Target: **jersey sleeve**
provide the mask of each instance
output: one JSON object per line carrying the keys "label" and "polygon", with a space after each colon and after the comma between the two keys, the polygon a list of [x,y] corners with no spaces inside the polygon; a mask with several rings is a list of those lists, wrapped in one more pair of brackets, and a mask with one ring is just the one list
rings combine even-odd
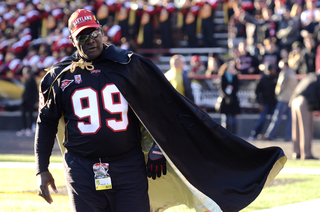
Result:
{"label": "jersey sleeve", "polygon": [[54,70],[50,70],[44,77],[40,83],[39,96],[39,112],[37,120],[37,126],[36,130],[34,150],[35,150],[36,174],[38,174],[41,172],[48,171],[49,161],[53,148],[58,126],[59,120],[62,114],[61,106],[60,101],[60,96],[61,88],[59,87],[60,79],[58,74]]}

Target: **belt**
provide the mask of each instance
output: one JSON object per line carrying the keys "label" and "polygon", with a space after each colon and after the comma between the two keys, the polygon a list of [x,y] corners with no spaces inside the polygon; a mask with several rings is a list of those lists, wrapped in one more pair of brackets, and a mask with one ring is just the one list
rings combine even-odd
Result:
{"label": "belt", "polygon": [[142,152],[141,151],[141,146],[139,145],[135,147],[134,147],[123,153],[116,156],[106,157],[101,157],[89,156],[85,156],[83,157],[89,160],[100,161],[101,159],[101,162],[108,162],[117,161],[123,159],[132,155],[136,153]]}

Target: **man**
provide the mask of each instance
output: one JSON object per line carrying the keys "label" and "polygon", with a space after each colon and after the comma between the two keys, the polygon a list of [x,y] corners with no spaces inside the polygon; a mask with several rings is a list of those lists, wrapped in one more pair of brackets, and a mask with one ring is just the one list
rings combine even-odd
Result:
{"label": "man", "polygon": [[238,50],[239,54],[235,59],[236,64],[236,68],[240,74],[259,74],[259,68],[258,70],[259,61],[257,57],[253,55],[249,54],[251,53],[247,51],[247,47],[245,42],[240,42],[238,46]]}
{"label": "man", "polygon": [[276,32],[276,36],[278,40],[279,45],[279,49],[288,49],[288,51],[291,51],[292,44],[297,41],[300,37],[300,33],[296,33],[301,30],[300,27],[299,21],[296,19],[291,17],[290,14],[291,9],[286,6],[283,10],[282,19],[283,20],[279,21],[278,27]]}
{"label": "man", "polygon": [[[74,65],[68,73],[60,70],[63,75],[60,84],[61,94],[54,89],[54,94],[59,96],[51,97],[50,91],[54,70],[43,79],[41,86],[41,100],[55,99],[56,102],[42,101],[40,107],[40,113],[38,121],[38,128],[36,138],[37,173],[40,183],[40,195],[45,198],[50,204],[52,200],[47,189],[43,187],[50,184],[55,191],[52,175],[47,170],[49,158],[56,132],[56,127],[52,128],[63,114],[66,125],[66,137],[64,145],[66,150],[64,165],[71,205],[73,211],[98,211],[102,210],[121,211],[139,211],[149,212],[149,201],[147,191],[148,190],[144,157],[141,150],[140,139],[139,122],[126,101],[112,81],[101,73],[104,64],[101,59],[104,48],[100,26],[92,13],[86,10],[78,10],[69,18],[70,39],[79,52],[73,57],[78,57],[79,62]],[[162,164],[150,163],[149,175],[156,179],[156,174],[160,177],[162,171],[166,175],[165,160],[159,149],[155,146],[155,155],[150,155],[150,161],[154,162],[158,159],[162,160]],[[84,71],[76,67],[83,65],[90,71]],[[156,173],[150,171],[156,169],[160,170]],[[84,60],[93,62],[93,64],[86,62]],[[105,192],[96,192],[101,190]]]}
{"label": "man", "polygon": [[[54,180],[48,169],[49,161],[60,117],[65,124],[65,136],[62,148],[64,153],[64,166],[67,187],[71,202],[72,211],[107,211],[115,212],[130,211],[141,212],[150,211],[148,192],[147,176],[155,179],[166,173],[165,156],[169,165],[193,194],[211,211],[238,211],[252,202],[258,195],[263,187],[268,184],[284,165],[286,158],[280,148],[259,149],[226,131],[204,112],[189,100],[177,92],[166,79],[162,72],[150,61],[129,51],[117,49],[114,45],[107,46],[103,44],[100,25],[91,11],[81,9],[74,12],[69,19],[70,38],[77,49],[76,53],[64,61],[52,67],[42,80],[40,88],[40,104],[35,141],[36,166],[38,182],[38,194],[51,204],[52,200],[48,187],[56,191]],[[150,150],[146,169],[140,145],[140,134],[138,130],[141,123],[156,142]],[[236,174],[237,178],[232,177]]]}
{"label": "man", "polygon": [[263,68],[263,73],[261,78],[257,83],[257,85],[255,91],[257,103],[259,104],[259,118],[252,131],[248,139],[249,141],[253,141],[261,132],[266,121],[267,115],[269,114],[271,115],[274,111],[277,101],[274,91],[277,83],[278,76],[276,68],[278,68],[273,64],[266,64],[262,66]]}
{"label": "man", "polygon": [[38,101],[37,94],[38,94],[38,90],[36,81],[34,77],[34,75],[31,69],[31,67],[27,66],[25,67],[24,67],[22,71],[23,77],[25,81],[25,87],[24,91],[22,95],[22,102],[21,106],[22,118],[23,129],[22,130],[17,132],[17,136],[33,136],[34,131],[32,130],[32,126],[35,120],[33,113],[35,111],[35,107]]}
{"label": "man", "polygon": [[279,129],[280,124],[283,115],[286,115],[285,141],[291,141],[292,124],[291,113],[291,109],[289,106],[289,101],[295,88],[298,83],[297,77],[295,72],[289,67],[287,59],[284,59],[279,62],[279,67],[281,70],[278,77],[277,84],[275,90],[274,89],[277,99],[277,104],[274,112],[271,119],[271,122],[268,127],[264,136],[264,139],[269,140],[274,140]]}
{"label": "man", "polygon": [[317,71],[316,68],[317,46],[315,40],[312,36],[313,35],[309,33],[304,37],[303,42],[305,47],[302,49],[301,54],[301,67],[298,71],[302,74],[306,74],[311,72],[315,72]]}
{"label": "man", "polygon": [[184,71],[185,63],[185,58],[181,55],[175,55],[171,57],[170,62],[170,70],[168,70],[165,74],[165,75],[168,80],[177,91],[191,100],[194,101],[194,98],[192,93],[191,82],[187,75],[187,71]]}
{"label": "man", "polygon": [[292,159],[317,159],[319,158],[314,157],[312,153],[312,142],[314,126],[313,119],[313,111],[320,111],[320,75],[315,73],[308,73],[298,84],[295,89],[289,103],[292,108],[292,132],[293,148],[293,152]]}

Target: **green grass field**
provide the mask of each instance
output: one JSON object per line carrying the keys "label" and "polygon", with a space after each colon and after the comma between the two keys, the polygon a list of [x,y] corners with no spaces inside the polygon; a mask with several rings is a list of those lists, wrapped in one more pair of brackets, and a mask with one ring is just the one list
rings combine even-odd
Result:
{"label": "green grass field", "polygon": [[[37,196],[36,191],[36,183],[35,170],[24,168],[23,169],[19,168],[0,168],[0,212],[14,212],[18,211],[27,212],[37,211],[48,212],[58,212],[69,211],[69,199],[67,195],[52,194],[54,202],[50,205],[44,201],[41,197]],[[263,190],[255,201],[240,212],[248,212],[294,203],[320,198],[320,175],[294,174],[279,174],[273,182]],[[297,161],[289,160],[286,164],[285,168],[315,168],[320,169],[320,161]],[[34,162],[34,156],[26,155],[0,155],[0,162]],[[58,190],[65,186],[65,181],[62,169],[51,169]],[[51,163],[62,163],[62,157],[60,156],[51,156]]]}

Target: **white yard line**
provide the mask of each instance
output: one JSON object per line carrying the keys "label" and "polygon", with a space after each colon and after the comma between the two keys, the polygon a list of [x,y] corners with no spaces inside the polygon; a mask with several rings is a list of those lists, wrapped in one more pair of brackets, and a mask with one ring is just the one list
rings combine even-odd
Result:
{"label": "white yard line", "polygon": [[315,199],[313,200],[306,201],[304,202],[291,204],[277,207],[273,208],[260,210],[254,212],[319,212],[320,210],[320,199]]}
{"label": "white yard line", "polygon": [[320,169],[304,168],[283,168],[280,173],[289,174],[299,174],[316,175],[320,175]]}

